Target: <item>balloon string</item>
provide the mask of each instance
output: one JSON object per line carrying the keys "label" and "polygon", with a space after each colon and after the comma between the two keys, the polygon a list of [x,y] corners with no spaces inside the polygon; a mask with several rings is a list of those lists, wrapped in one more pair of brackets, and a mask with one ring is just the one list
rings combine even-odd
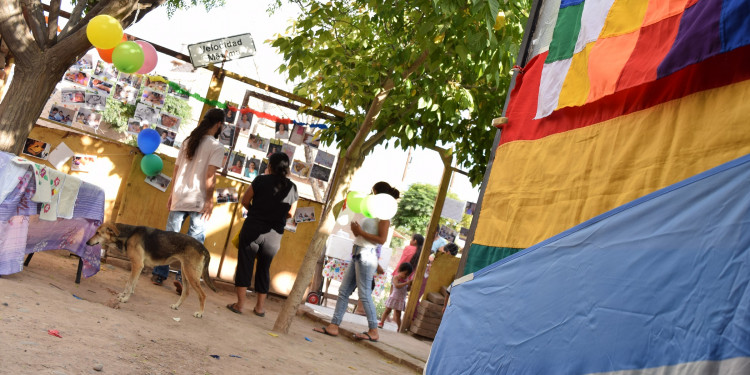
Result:
{"label": "balloon string", "polygon": [[130,26],[137,22],[139,14],[140,9],[139,5],[139,1],[141,0],[137,0],[135,5],[136,7],[136,11],[135,16]]}

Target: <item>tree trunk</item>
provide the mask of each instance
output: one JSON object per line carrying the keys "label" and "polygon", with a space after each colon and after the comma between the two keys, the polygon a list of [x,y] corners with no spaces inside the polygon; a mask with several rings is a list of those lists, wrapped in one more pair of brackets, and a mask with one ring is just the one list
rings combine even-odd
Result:
{"label": "tree trunk", "polygon": [[14,75],[4,99],[0,104],[0,150],[16,154],[20,153],[23,148],[25,139],[27,138],[56,85],[61,79],[66,69],[55,68],[43,58],[39,58],[27,65],[16,64]]}
{"label": "tree trunk", "polygon": [[334,179],[330,197],[324,208],[318,228],[310,243],[309,247],[296,278],[292,289],[283,306],[273,327],[273,331],[287,334],[299,306],[305,298],[304,294],[313,276],[318,259],[322,256],[326,242],[334,225],[335,219],[331,211],[333,207],[332,202],[339,202],[345,198],[345,194],[351,183],[354,174],[361,166],[364,161],[364,157],[360,155],[356,160],[350,160],[347,155],[341,158],[337,174]]}

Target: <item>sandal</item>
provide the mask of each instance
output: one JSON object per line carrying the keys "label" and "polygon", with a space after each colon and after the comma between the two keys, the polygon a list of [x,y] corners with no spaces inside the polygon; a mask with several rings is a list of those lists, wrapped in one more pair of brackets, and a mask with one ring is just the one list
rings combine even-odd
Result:
{"label": "sandal", "polygon": [[234,307],[235,305],[235,303],[231,303],[227,305],[226,304],[226,308],[233,312],[237,314],[242,314],[242,311],[239,310]]}
{"label": "sandal", "polygon": [[253,308],[253,312],[256,316],[263,317],[265,316],[265,312],[260,313],[255,310],[255,308]]}
{"label": "sandal", "polygon": [[373,342],[378,342],[378,339],[373,339],[366,330],[360,334],[367,336],[366,337],[360,336],[356,334],[354,336],[355,339],[358,340],[367,340]]}
{"label": "sandal", "polygon": [[379,323],[378,326],[378,328],[382,329],[384,325],[385,324]]}
{"label": "sandal", "polygon": [[333,334],[327,331],[326,327],[324,326],[320,328],[322,330],[320,330],[313,328],[313,331],[324,334],[330,336],[336,337],[339,335],[337,334]]}

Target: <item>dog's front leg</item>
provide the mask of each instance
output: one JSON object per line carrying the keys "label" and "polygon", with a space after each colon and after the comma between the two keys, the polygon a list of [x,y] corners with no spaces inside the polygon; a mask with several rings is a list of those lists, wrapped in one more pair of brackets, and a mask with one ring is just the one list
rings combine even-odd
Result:
{"label": "dog's front leg", "polygon": [[131,273],[129,281],[126,285],[125,289],[118,297],[119,301],[123,303],[127,302],[132,294],[134,293],[137,282],[144,266],[143,259],[139,258],[135,259],[131,258]]}

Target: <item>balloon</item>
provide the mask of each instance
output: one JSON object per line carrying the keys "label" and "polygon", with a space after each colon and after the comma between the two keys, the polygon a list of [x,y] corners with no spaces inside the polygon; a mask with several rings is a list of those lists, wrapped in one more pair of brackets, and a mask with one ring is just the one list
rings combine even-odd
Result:
{"label": "balloon", "polygon": [[371,197],[368,202],[368,208],[370,213],[375,217],[382,220],[389,220],[395,215],[398,208],[398,205],[395,199],[391,195],[382,193]]}
{"label": "balloon", "polygon": [[349,224],[355,213],[350,209],[347,206],[347,209],[341,211],[339,215],[336,220],[339,225],[345,226]]}
{"label": "balloon", "polygon": [[360,213],[361,213],[367,218],[374,218],[374,217],[370,211],[371,202],[370,204],[370,202],[373,197],[372,195],[369,195],[360,201]]}
{"label": "balloon", "polygon": [[105,50],[115,48],[121,41],[123,34],[122,26],[118,20],[108,15],[100,15],[91,19],[88,24],[86,31],[88,39],[93,46]]}
{"label": "balloon", "polygon": [[137,141],[138,146],[141,151],[145,154],[151,154],[157,149],[161,142],[161,137],[157,131],[153,129],[144,129],[138,134]]}
{"label": "balloon", "polygon": [[135,73],[140,69],[144,62],[144,51],[138,43],[130,41],[119,43],[114,49],[112,55],[113,63],[118,70],[125,73]]}
{"label": "balloon", "polygon": [[355,213],[361,213],[360,207],[361,201],[366,197],[363,193],[352,191],[350,191],[347,195],[346,205]]}
{"label": "balloon", "polygon": [[[100,58],[104,61],[108,63],[112,63],[112,53],[114,49],[115,48],[107,49],[103,49],[97,48]],[[121,42],[123,42],[127,41],[127,37],[124,33],[121,40]]]}
{"label": "balloon", "polygon": [[150,43],[140,40],[135,42],[140,45],[143,51],[144,55],[144,61],[142,67],[136,72],[139,74],[146,74],[152,71],[156,66],[158,59],[158,57],[155,49]]}
{"label": "balloon", "polygon": [[153,154],[148,154],[143,157],[141,161],[141,171],[148,176],[154,176],[158,174],[162,171],[163,166],[163,162],[161,158],[157,155]]}

